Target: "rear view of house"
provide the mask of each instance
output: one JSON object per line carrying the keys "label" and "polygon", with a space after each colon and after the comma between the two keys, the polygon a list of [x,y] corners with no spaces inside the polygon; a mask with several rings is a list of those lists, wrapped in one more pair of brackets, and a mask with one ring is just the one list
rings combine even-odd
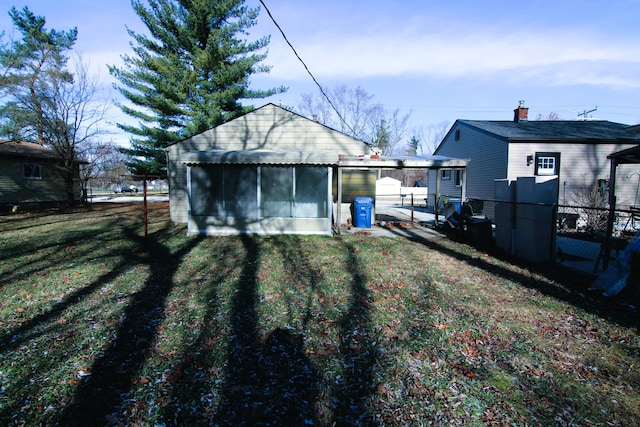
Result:
{"label": "rear view of house", "polygon": [[[572,204],[580,194],[598,188],[605,193],[608,185],[610,164],[607,156],[615,152],[639,145],[639,141],[628,125],[600,120],[575,120],[529,121],[527,108],[522,104],[514,110],[514,119],[510,121],[457,120],[436,150],[435,154],[454,157],[465,157],[470,158],[466,176],[466,197],[487,200],[494,200],[494,181],[503,179],[514,180],[519,177],[558,176],[558,204]],[[617,186],[619,205],[632,205],[640,202],[636,199],[637,179],[629,178],[631,169],[620,171]],[[461,184],[458,172],[441,170],[441,193],[452,197],[459,197]],[[487,215],[493,216],[492,205],[485,203]],[[436,178],[430,171],[430,183]]]}
{"label": "rear view of house", "polygon": [[[58,165],[61,158],[53,151],[35,143],[0,140],[0,205],[7,207],[35,204],[51,204],[68,202],[63,171]],[[80,195],[79,167],[76,163],[74,172],[75,182],[74,194],[79,201]]]}
{"label": "rear view of house", "polygon": [[[335,196],[333,172],[341,156],[362,156],[371,154],[371,148],[363,142],[272,104],[268,104],[245,115],[167,147],[171,218],[176,223],[187,223],[189,233],[213,234],[262,233],[331,234]],[[374,195],[375,179],[370,190],[364,189]]]}

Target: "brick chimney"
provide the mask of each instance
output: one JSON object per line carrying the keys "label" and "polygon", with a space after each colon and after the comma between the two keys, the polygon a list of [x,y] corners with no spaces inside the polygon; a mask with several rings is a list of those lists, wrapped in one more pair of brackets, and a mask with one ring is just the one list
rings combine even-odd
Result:
{"label": "brick chimney", "polygon": [[519,101],[519,106],[514,111],[514,122],[518,123],[521,122],[527,122],[528,120],[528,108],[524,106],[524,100],[520,100],[522,101]]}

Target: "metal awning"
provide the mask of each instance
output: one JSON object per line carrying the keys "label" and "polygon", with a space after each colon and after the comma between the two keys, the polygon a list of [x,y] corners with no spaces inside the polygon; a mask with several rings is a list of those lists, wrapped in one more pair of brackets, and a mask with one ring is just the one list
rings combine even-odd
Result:
{"label": "metal awning", "polygon": [[179,158],[180,162],[188,165],[209,164],[234,164],[257,165],[337,165],[339,157],[337,152],[326,151],[286,151],[260,150],[237,150],[233,151],[219,150],[207,150],[182,153]]}
{"label": "metal awning", "polygon": [[[312,165],[333,166],[337,168],[337,185],[338,189],[337,202],[340,207],[342,203],[342,171],[348,169],[432,169],[436,170],[449,169],[458,169],[463,170],[461,188],[461,198],[465,199],[466,179],[466,169],[469,163],[470,159],[460,159],[436,155],[432,156],[379,156],[375,155],[347,156],[330,151],[277,151],[262,149],[258,150],[236,150],[232,151],[220,150],[195,151],[182,153],[179,157],[179,162],[192,166],[209,164],[216,165],[289,165]],[[435,187],[436,205],[440,199],[440,174],[437,172]],[[340,224],[340,209],[338,207],[337,218],[337,223]],[[438,219],[436,211],[436,223]]]}
{"label": "metal awning", "polygon": [[182,153],[178,159],[182,163],[191,165],[204,164],[216,164],[293,165],[298,164],[329,165],[347,168],[401,169],[405,168],[414,169],[456,169],[468,167],[469,160],[440,156],[343,156],[331,151],[284,151],[262,150],[236,150],[232,151],[220,150],[208,150],[206,151],[195,151]]}
{"label": "metal awning", "polygon": [[468,167],[469,159],[460,159],[437,155],[432,156],[341,156],[338,166],[345,168],[369,168],[392,169],[459,169]]}
{"label": "metal awning", "polygon": [[[363,156],[341,156],[338,165],[337,187],[338,189],[337,202],[340,207],[342,203],[342,171],[348,169],[433,169],[437,171],[445,169],[458,169],[463,171],[461,178],[461,198],[463,201],[466,197],[466,169],[470,161],[469,159],[460,159],[437,155],[429,156],[384,156],[367,155]],[[441,177],[440,173],[436,173],[435,192],[435,203],[438,207],[440,200],[440,187]],[[341,214],[341,209],[338,207],[337,214],[338,233],[340,232]],[[438,222],[438,213],[436,208],[436,225]]]}

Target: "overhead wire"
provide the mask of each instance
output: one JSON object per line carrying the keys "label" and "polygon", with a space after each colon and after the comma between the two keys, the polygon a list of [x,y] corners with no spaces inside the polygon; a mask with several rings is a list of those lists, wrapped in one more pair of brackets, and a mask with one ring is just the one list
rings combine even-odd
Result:
{"label": "overhead wire", "polygon": [[287,37],[283,30],[277,22],[263,0],[259,0],[262,5],[272,21],[277,28],[280,32],[282,36],[293,52],[298,60],[303,66],[315,84],[319,89],[321,94],[327,101],[336,114],[343,125],[350,130],[353,135],[356,134],[350,125],[349,125],[335,106],[320,84],[304,61],[300,56],[292,44]]}

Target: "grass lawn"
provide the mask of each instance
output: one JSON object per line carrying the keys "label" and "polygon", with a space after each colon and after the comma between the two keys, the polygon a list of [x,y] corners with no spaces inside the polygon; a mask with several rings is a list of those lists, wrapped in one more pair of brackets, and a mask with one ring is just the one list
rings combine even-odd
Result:
{"label": "grass lawn", "polygon": [[637,311],[631,306],[587,294],[588,280],[548,268],[546,272],[515,265],[451,240],[413,241],[398,238],[293,236],[188,237],[184,227],[170,224],[167,204],[150,204],[149,236],[144,239],[141,207],[94,204],[90,210],[0,216],[0,425],[126,425],[130,426],[259,425],[379,425],[391,426],[456,425],[633,426],[640,420],[640,346]]}

